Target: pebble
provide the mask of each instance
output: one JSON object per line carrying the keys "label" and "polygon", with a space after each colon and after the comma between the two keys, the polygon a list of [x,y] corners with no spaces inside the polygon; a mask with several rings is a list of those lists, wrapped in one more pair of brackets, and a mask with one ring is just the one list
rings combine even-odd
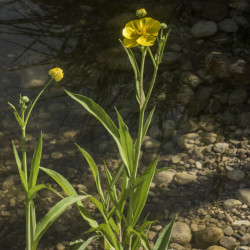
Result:
{"label": "pebble", "polygon": [[176,98],[178,102],[186,104],[190,102],[194,95],[194,92],[191,87],[190,87],[186,85],[182,85],[179,90],[176,96]]}
{"label": "pebble", "polygon": [[238,227],[242,225],[245,225],[249,227],[250,225],[250,221],[248,220],[235,220],[232,224],[232,226],[234,226]]}
{"label": "pebble", "polygon": [[238,182],[244,180],[245,178],[245,173],[241,170],[233,170],[228,172],[227,173],[227,177],[231,180]]}
{"label": "pebble", "polygon": [[250,188],[241,188],[243,189],[238,189],[236,192],[236,197],[241,201],[247,205],[250,206]]}
{"label": "pebble", "polygon": [[185,71],[187,72],[182,72],[180,75],[180,84],[185,85],[187,85],[193,88],[195,88],[199,86],[202,82],[202,80],[198,77],[200,76],[198,76],[192,72],[191,72]]}
{"label": "pebble", "polygon": [[51,155],[52,158],[55,159],[59,159],[63,157],[63,154],[60,152],[53,152]]}
{"label": "pebble", "polygon": [[244,89],[242,88],[238,88],[240,89],[236,89],[231,92],[228,98],[228,104],[230,105],[243,104],[246,100],[248,96],[248,92]]}
{"label": "pebble", "polygon": [[220,153],[224,153],[228,150],[229,146],[229,144],[227,143],[215,143],[214,147],[214,151]]}
{"label": "pebble", "polygon": [[223,228],[223,231],[225,235],[230,236],[234,233],[234,231],[231,226],[227,225],[226,224]]}
{"label": "pebble", "polygon": [[175,182],[180,185],[185,185],[190,183],[196,181],[197,177],[196,175],[190,174],[186,172],[179,172],[181,173],[177,173],[174,177]]}
{"label": "pebble", "polygon": [[221,245],[227,249],[231,250],[236,249],[234,248],[238,245],[235,239],[235,238],[230,237],[226,236],[225,236],[221,238],[219,242],[220,242]]}
{"label": "pebble", "polygon": [[213,245],[215,246],[211,246],[206,249],[208,250],[227,250],[227,249],[221,246]]}
{"label": "pebble", "polygon": [[236,22],[232,18],[228,18],[223,20],[218,23],[218,29],[220,29],[220,30],[228,33],[232,33],[237,32],[239,27],[238,26]]}
{"label": "pebble", "polygon": [[189,227],[186,223],[180,222],[176,222],[173,227],[171,237],[171,242],[176,243],[183,245],[190,242],[192,236],[191,231]]}
{"label": "pebble", "polygon": [[234,199],[228,199],[224,201],[223,204],[224,208],[228,210],[234,207],[236,207],[243,204],[242,203],[242,202],[238,200]]}
{"label": "pebble", "polygon": [[161,171],[160,173],[156,174],[154,178],[154,183],[155,181],[156,185],[159,185],[164,184],[165,188],[166,187],[172,182],[173,178],[176,173],[177,172],[171,169],[169,170]]}
{"label": "pebble", "polygon": [[194,24],[191,30],[192,35],[196,38],[201,38],[208,37],[214,35],[217,31],[217,26],[215,22],[211,21],[203,20],[201,20]]}

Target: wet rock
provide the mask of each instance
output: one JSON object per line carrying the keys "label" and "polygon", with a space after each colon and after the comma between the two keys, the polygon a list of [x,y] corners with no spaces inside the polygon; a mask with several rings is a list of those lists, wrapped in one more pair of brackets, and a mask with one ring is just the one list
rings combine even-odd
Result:
{"label": "wet rock", "polygon": [[238,124],[243,127],[248,127],[250,123],[250,112],[242,112],[239,116],[238,114],[237,120]]}
{"label": "wet rock", "polygon": [[201,38],[208,37],[214,35],[217,31],[217,26],[215,22],[211,21],[203,20],[201,20],[194,24],[191,30],[192,35],[196,38]]}
{"label": "wet rock", "polygon": [[205,59],[205,63],[206,71],[216,78],[223,80],[224,79],[228,79],[230,76],[229,68],[230,62],[221,52],[212,52],[208,54]]}
{"label": "wet rock", "polygon": [[173,178],[176,173],[177,172],[171,169],[170,170],[166,170],[159,173],[155,175],[154,180],[154,182],[158,185],[162,185],[162,184],[166,187],[172,182]]}
{"label": "wet rock", "polygon": [[128,22],[135,19],[135,15],[134,14],[129,12],[130,13],[124,13],[111,19],[108,22],[107,20],[106,27],[109,29],[113,29],[111,30],[118,29],[116,30],[120,29],[121,30],[126,24]]}
{"label": "wet rock", "polygon": [[213,226],[211,227],[207,227],[204,229],[198,231],[195,235],[195,242],[198,248],[206,248],[210,246],[215,245],[224,235],[223,230],[217,227]]}
{"label": "wet rock", "polygon": [[189,174],[186,172],[180,172],[182,173],[177,173],[174,177],[175,182],[180,185],[185,185],[190,183],[196,181],[197,177],[197,176],[193,174]]}
{"label": "wet rock", "polygon": [[186,104],[190,102],[190,101],[193,97],[194,95],[194,91],[189,86],[185,85],[183,85],[179,90],[176,96],[176,98],[178,102]]}
{"label": "wet rock", "polygon": [[243,189],[238,189],[236,192],[236,197],[241,201],[247,205],[250,206],[250,188],[241,188]]}
{"label": "wet rock", "polygon": [[244,180],[245,176],[245,173],[241,170],[231,170],[233,171],[229,171],[227,174],[227,177],[231,180],[239,182],[240,181]]}
{"label": "wet rock", "polygon": [[195,95],[194,99],[190,102],[189,107],[189,114],[194,116],[200,113],[200,111],[204,109],[207,105],[209,103],[209,99],[211,96],[214,90],[212,87],[207,87],[203,86],[205,87],[200,87],[195,94]]}
{"label": "wet rock", "polygon": [[174,120],[165,120],[162,125],[163,133],[164,136],[167,137],[175,135],[176,132],[175,127],[176,125]]}
{"label": "wet rock", "polygon": [[244,89],[240,88],[241,89],[237,89],[233,91],[232,91],[228,98],[228,104],[230,105],[241,104],[245,102],[248,96],[248,92]]}
{"label": "wet rock", "polygon": [[210,247],[206,249],[208,250],[227,250],[227,249],[221,246],[213,245],[215,246],[210,246]]}
{"label": "wet rock", "polygon": [[230,209],[234,207],[236,207],[242,204],[243,203],[238,200],[234,199],[228,199],[224,201],[223,204],[224,208],[226,209]]}
{"label": "wet rock", "polygon": [[177,52],[170,52],[172,51],[164,53],[162,59],[162,63],[168,64],[172,64],[177,62],[182,55],[181,53]]}
{"label": "wet rock", "polygon": [[193,88],[194,88],[200,85],[202,81],[197,75],[191,72],[182,72],[180,75],[180,84],[185,85],[187,85]]}
{"label": "wet rock", "polygon": [[230,0],[229,3],[229,5],[230,7],[240,11],[244,13],[250,13],[250,6],[249,1],[245,0]]}
{"label": "wet rock", "polygon": [[229,236],[233,235],[234,231],[231,226],[227,225],[226,224],[223,228],[224,234],[228,236]]}
{"label": "wet rock", "polygon": [[217,138],[217,134],[213,133],[203,133],[201,134],[203,142],[207,144],[211,144],[215,143]]}
{"label": "wet rock", "polygon": [[202,13],[202,17],[207,19],[215,21],[219,21],[223,19],[229,15],[229,11],[227,5],[226,5],[221,1],[217,0],[214,0],[210,1],[206,1],[205,5],[204,5]]}
{"label": "wet rock", "polygon": [[183,149],[187,149],[193,147],[193,145],[194,141],[200,137],[197,133],[189,133],[184,135],[183,135],[178,139],[177,144]]}
{"label": "wet rock", "polygon": [[172,243],[168,246],[172,249],[179,250],[186,250],[186,248],[182,246],[177,243]]}
{"label": "wet rock", "polygon": [[231,237],[225,236],[221,238],[219,242],[220,242],[221,245],[227,249],[231,250],[236,249],[234,248],[238,245],[235,239]]}
{"label": "wet rock", "polygon": [[223,31],[229,33],[237,32],[238,30],[238,26],[237,24],[233,19],[229,18],[227,19],[225,19],[219,22],[218,24],[218,28]]}
{"label": "wet rock", "polygon": [[157,140],[154,139],[149,136],[145,136],[143,143],[143,144],[146,150],[147,149],[154,149],[159,147],[161,143]]}
{"label": "wet rock", "polygon": [[219,153],[223,153],[227,151],[229,147],[229,144],[227,143],[216,143],[214,147],[214,151]]}
{"label": "wet rock", "polygon": [[183,245],[190,242],[192,236],[191,231],[189,227],[186,223],[180,222],[176,222],[173,227],[171,237],[171,242],[173,243],[177,243]]}

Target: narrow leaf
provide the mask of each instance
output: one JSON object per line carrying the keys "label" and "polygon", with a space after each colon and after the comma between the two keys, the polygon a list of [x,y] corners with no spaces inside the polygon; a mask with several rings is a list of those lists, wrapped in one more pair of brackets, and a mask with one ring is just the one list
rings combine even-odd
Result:
{"label": "narrow leaf", "polygon": [[22,164],[20,159],[18,153],[14,144],[14,140],[13,142],[12,140],[13,150],[15,158],[19,173],[21,181],[26,192],[27,194],[28,190],[28,184],[24,173],[22,169]]}
{"label": "narrow leaf", "polygon": [[134,154],[134,148],[133,141],[129,133],[128,127],[127,127],[117,109],[116,110],[117,114],[119,123],[119,131],[121,144],[126,160],[125,165],[127,164],[128,169],[129,167],[130,172],[133,172]]}
{"label": "narrow leaf", "polygon": [[[74,94],[66,90],[65,91],[69,96],[80,104],[91,114],[100,121],[109,133],[114,139],[117,145],[122,159],[125,163],[126,166],[128,166],[128,163],[126,162],[126,158],[123,151],[120,140],[119,135],[119,131],[111,119],[103,109],[91,99],[85,96],[77,94]],[[130,172],[128,167],[126,167],[126,171],[128,175],[129,176],[130,176]]]}
{"label": "narrow leaf", "polygon": [[[68,181],[67,179],[66,179],[61,175],[55,171],[50,169],[46,168],[40,166],[41,171],[42,170],[54,179],[61,187],[65,192],[67,195],[72,196],[77,195],[77,193],[74,188]],[[76,204],[83,218],[83,219],[87,221],[91,227],[97,227],[98,225],[98,224],[84,207],[81,201],[78,201]]]}
{"label": "narrow leaf", "polygon": [[103,204],[105,203],[105,199],[103,194],[100,180],[99,171],[97,166],[94,160],[87,151],[86,151],[82,148],[76,144],[76,145],[83,155],[87,161],[90,167],[93,174],[93,175],[97,188],[99,194]]}
{"label": "narrow leaf", "polygon": [[75,241],[77,242],[70,243],[69,250],[86,250],[89,245],[90,245],[92,241],[100,237],[96,235],[97,236],[93,236],[89,238],[86,242],[84,242],[81,240]]}
{"label": "narrow leaf", "polygon": [[171,236],[172,229],[176,218],[176,215],[166,227],[165,227],[160,236],[157,240],[153,250],[158,250],[167,249],[168,247],[168,246]]}
{"label": "narrow leaf", "polygon": [[30,172],[29,179],[29,188],[34,187],[36,184],[38,174],[39,170],[40,163],[42,152],[42,131],[39,138],[39,139],[34,152],[32,160]]}
{"label": "narrow leaf", "polygon": [[145,205],[147,199],[150,186],[151,183],[154,176],[155,171],[158,161],[159,157],[157,156],[150,164],[147,168],[142,176],[138,177],[138,179],[143,178],[145,178],[145,180],[136,190],[134,197],[136,197],[135,203],[133,205],[133,217],[132,221],[131,226],[134,227],[138,220]]}
{"label": "narrow leaf", "polygon": [[154,113],[155,107],[154,107],[150,113],[147,119],[143,128],[142,135],[142,142],[147,132],[152,119]]}
{"label": "narrow leaf", "polygon": [[54,221],[66,210],[68,206],[87,197],[88,196],[78,195],[77,196],[73,196],[67,197],[60,201],[54,206],[50,209],[50,210],[38,223],[36,227],[36,230],[33,242],[34,246],[36,247],[38,243],[42,236]]}

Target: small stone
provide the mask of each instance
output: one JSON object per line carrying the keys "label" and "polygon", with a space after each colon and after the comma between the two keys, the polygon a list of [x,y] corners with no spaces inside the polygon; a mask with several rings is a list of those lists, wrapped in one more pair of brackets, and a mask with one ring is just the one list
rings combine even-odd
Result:
{"label": "small stone", "polygon": [[164,184],[164,186],[168,186],[172,181],[174,176],[176,173],[177,172],[171,169],[170,170],[166,170],[159,173],[155,175],[154,180],[154,182],[158,185]]}
{"label": "small stone", "polygon": [[56,250],[64,250],[65,248],[65,247],[62,243],[58,243],[56,246]]}
{"label": "small stone", "polygon": [[193,88],[197,87],[198,86],[202,83],[202,80],[195,74],[191,72],[182,72],[180,75],[180,84],[185,85],[187,85]]}
{"label": "small stone", "polygon": [[250,226],[250,221],[248,220],[235,220],[232,224],[232,226],[239,227],[242,225]]}
{"label": "small stone", "polygon": [[148,239],[151,241],[154,239],[157,233],[153,231],[149,231],[147,235]]}
{"label": "small stone", "polygon": [[176,98],[178,102],[186,104],[190,102],[194,95],[194,92],[191,87],[190,87],[186,85],[182,85],[178,92],[176,96]]}
{"label": "small stone", "polygon": [[10,189],[8,188],[14,185],[14,175],[12,175],[8,177],[3,181],[2,186],[4,190],[6,189]]}
{"label": "small stone", "polygon": [[236,22],[232,19],[230,18],[226,18],[228,19],[225,19],[219,22],[218,24],[218,28],[223,31],[229,33],[237,32],[238,30],[238,26]]}
{"label": "small stone", "polygon": [[203,17],[207,19],[213,20],[215,21],[219,21],[223,19],[229,15],[229,11],[227,5],[222,2],[223,1],[215,0],[209,0],[211,1],[206,1],[203,7],[202,16]]}
{"label": "small stone", "polygon": [[241,104],[245,102],[247,98],[248,94],[248,93],[245,89],[241,88],[237,89],[231,92],[231,93],[228,98],[228,104],[230,105]]}
{"label": "small stone", "polygon": [[196,160],[195,165],[197,169],[202,169],[202,163],[198,161],[197,162]]}
{"label": "small stone", "polygon": [[143,144],[146,150],[147,149],[152,149],[157,148],[159,147],[161,143],[157,140],[154,139],[149,136],[145,136],[143,143]]}
{"label": "small stone", "polygon": [[226,224],[223,228],[224,234],[228,236],[234,235],[233,234],[234,232],[231,226],[227,225]]}
{"label": "small stone", "polygon": [[63,157],[63,154],[60,152],[53,152],[51,155],[52,158],[55,159],[59,159]]}
{"label": "small stone", "polygon": [[243,189],[238,189],[236,192],[236,197],[241,201],[247,205],[250,206],[250,189],[248,188],[241,188]]}
{"label": "small stone", "polygon": [[232,199],[228,199],[224,201],[223,204],[224,208],[229,210],[230,209],[234,207],[236,207],[243,204],[241,203],[243,202],[238,201],[240,200]]}
{"label": "small stone", "polygon": [[217,26],[215,22],[211,21],[203,20],[201,20],[194,24],[194,25],[191,30],[193,36],[197,38],[209,37],[210,36],[214,35],[217,31]]}
{"label": "small stone", "polygon": [[215,143],[217,138],[217,134],[213,133],[202,133],[202,138],[203,142],[205,142],[207,144],[211,144]]}
{"label": "small stone", "polygon": [[192,236],[191,231],[189,227],[186,223],[180,222],[176,222],[173,227],[171,237],[171,242],[173,243],[177,243],[183,245],[190,242]]}
{"label": "small stone", "polygon": [[231,237],[225,236],[221,238],[219,242],[220,242],[221,245],[227,249],[231,250],[236,249],[234,248],[238,245],[235,239]]}
{"label": "small stone", "polygon": [[245,128],[249,126],[250,122],[250,112],[242,112],[242,113],[238,115],[237,119],[237,123],[241,126]]}
{"label": "small stone", "polygon": [[201,248],[206,248],[217,243],[224,235],[223,230],[217,227],[213,226],[211,227],[207,227],[204,229],[198,231],[195,235],[195,241],[198,247]]}
{"label": "small stone", "polygon": [[179,250],[186,250],[186,248],[177,243],[172,243],[169,245],[170,249]]}
{"label": "small stone", "polygon": [[177,52],[170,52],[172,51],[164,53],[162,59],[162,63],[168,64],[172,64],[177,62],[180,58],[182,55],[181,53]]}
{"label": "small stone", "polygon": [[185,185],[190,183],[196,181],[197,177],[196,175],[185,173],[187,172],[180,172],[182,173],[177,173],[174,177],[175,182],[180,185]]}
{"label": "small stone", "polygon": [[177,144],[183,149],[188,149],[193,147],[194,146],[191,142],[196,140],[196,139],[200,138],[199,134],[195,133],[190,133],[183,135],[178,139]]}
{"label": "small stone", "polygon": [[227,249],[221,246],[213,245],[215,246],[211,246],[206,249],[208,250],[227,250]]}
{"label": "small stone", "polygon": [[72,139],[77,135],[77,131],[71,130],[69,131],[67,131],[63,133],[64,138],[68,139]]}
{"label": "small stone", "polygon": [[179,163],[181,160],[181,156],[179,155],[176,155],[172,156],[172,162],[175,163]]}
{"label": "small stone", "polygon": [[245,178],[245,173],[241,170],[231,170],[233,171],[229,171],[227,174],[227,177],[231,180],[239,182],[240,181],[244,180]]}
{"label": "small stone", "polygon": [[228,150],[229,146],[229,144],[227,143],[216,143],[214,147],[214,151],[219,153],[223,153]]}

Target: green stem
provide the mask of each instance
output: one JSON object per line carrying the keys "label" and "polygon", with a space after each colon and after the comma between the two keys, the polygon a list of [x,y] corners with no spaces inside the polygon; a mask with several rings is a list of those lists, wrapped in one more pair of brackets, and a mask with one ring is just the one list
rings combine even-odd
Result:
{"label": "green stem", "polygon": [[31,201],[29,200],[28,199],[26,195],[26,250],[32,250],[32,245],[31,228]]}
{"label": "green stem", "polygon": [[146,47],[142,47],[142,58],[141,62],[140,77],[140,84],[139,82],[140,90],[140,110],[142,109],[144,100],[143,82],[143,77],[144,69],[145,59],[147,51],[147,48]]}
{"label": "green stem", "polygon": [[[28,183],[27,165],[26,152],[26,130],[25,132],[26,127],[24,124],[22,128],[21,126],[22,134],[22,156],[23,166],[23,170],[25,174],[26,182]],[[24,110],[21,110],[21,116],[23,123],[24,121]]]}
{"label": "green stem", "polygon": [[45,85],[42,90],[41,90],[37,96],[29,109],[27,116],[26,117],[24,125],[25,123],[25,127],[26,126],[30,115],[34,107],[34,106],[39,98],[43,92],[49,85],[54,79],[52,77]]}

